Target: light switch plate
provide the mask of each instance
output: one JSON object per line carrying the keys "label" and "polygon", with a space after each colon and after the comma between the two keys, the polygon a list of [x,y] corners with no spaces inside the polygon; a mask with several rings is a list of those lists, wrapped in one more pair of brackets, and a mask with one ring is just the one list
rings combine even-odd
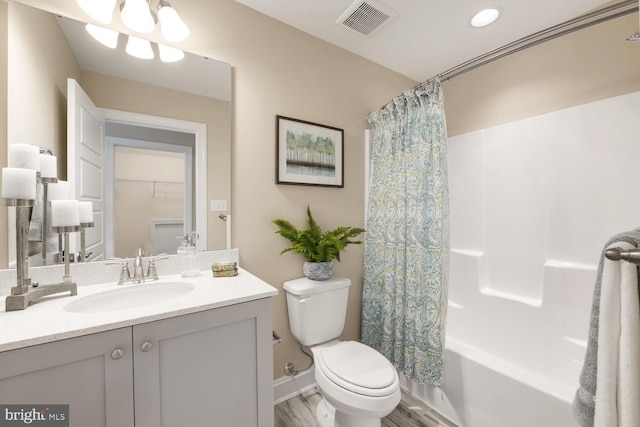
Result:
{"label": "light switch plate", "polygon": [[227,200],[211,200],[210,203],[210,211],[215,212],[223,212],[227,211]]}

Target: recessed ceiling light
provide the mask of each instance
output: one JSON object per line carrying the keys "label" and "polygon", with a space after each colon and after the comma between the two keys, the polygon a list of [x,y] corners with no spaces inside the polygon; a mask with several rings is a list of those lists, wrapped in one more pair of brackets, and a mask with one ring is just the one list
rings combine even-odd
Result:
{"label": "recessed ceiling light", "polygon": [[471,18],[470,22],[471,26],[478,28],[486,26],[494,22],[500,15],[500,10],[496,7],[484,9],[477,13]]}

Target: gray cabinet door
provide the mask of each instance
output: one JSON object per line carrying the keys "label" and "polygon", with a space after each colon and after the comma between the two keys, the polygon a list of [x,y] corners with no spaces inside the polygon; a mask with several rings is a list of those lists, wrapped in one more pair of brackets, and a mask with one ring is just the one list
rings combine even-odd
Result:
{"label": "gray cabinet door", "polygon": [[232,427],[273,427],[273,403],[271,298],[260,300],[135,326],[133,330],[136,427],[200,427],[209,426]]}
{"label": "gray cabinet door", "polygon": [[131,335],[131,327],[8,351],[0,353],[0,404],[69,404],[70,427],[133,427],[133,397]]}

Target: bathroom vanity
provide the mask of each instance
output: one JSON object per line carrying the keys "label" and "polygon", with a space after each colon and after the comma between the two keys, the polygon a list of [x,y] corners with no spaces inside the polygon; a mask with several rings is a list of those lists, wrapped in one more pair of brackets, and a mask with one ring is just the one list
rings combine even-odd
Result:
{"label": "bathroom vanity", "polygon": [[117,286],[112,284],[79,287],[78,296],[57,298],[36,304],[21,312],[0,313],[0,404],[70,404],[70,426],[152,427],[165,426],[273,426],[273,404],[271,296],[277,293],[276,289],[240,268],[238,277],[214,278],[206,270],[197,278],[166,277],[157,282]]}

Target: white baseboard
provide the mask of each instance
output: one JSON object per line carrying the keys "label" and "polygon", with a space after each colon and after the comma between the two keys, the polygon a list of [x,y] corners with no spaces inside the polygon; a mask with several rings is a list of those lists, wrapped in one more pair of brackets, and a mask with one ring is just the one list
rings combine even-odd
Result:
{"label": "white baseboard", "polygon": [[315,381],[314,370],[311,369],[302,373],[301,373],[294,377],[284,377],[274,381],[274,405],[278,404],[313,388],[317,385]]}

